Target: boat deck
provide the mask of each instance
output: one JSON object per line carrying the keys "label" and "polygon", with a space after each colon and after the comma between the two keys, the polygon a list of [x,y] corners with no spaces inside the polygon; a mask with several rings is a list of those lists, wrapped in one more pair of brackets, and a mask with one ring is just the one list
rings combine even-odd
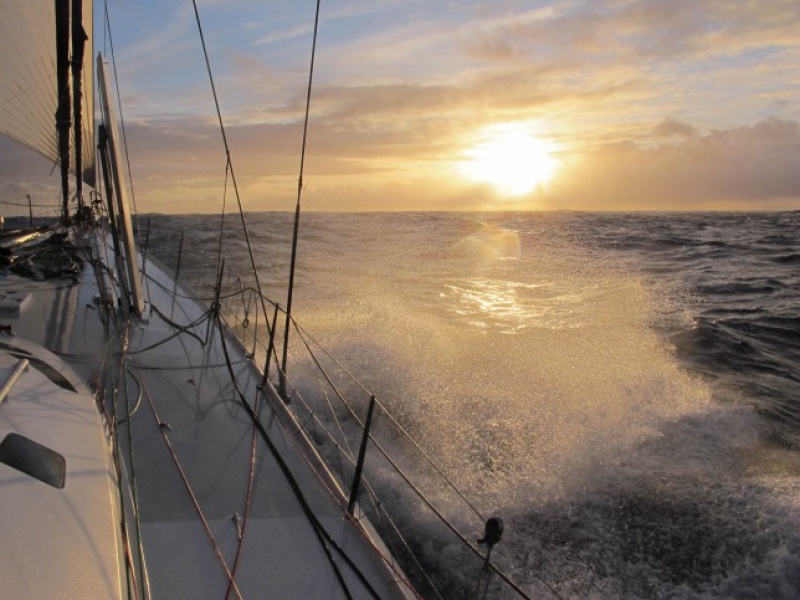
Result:
{"label": "boat deck", "polygon": [[214,313],[197,302],[154,262],[146,264],[145,307],[143,319],[133,319],[127,328],[106,306],[110,287],[106,270],[96,259],[113,264],[106,240],[86,238],[93,261],[86,261],[78,278],[36,281],[10,274],[0,281],[0,293],[25,296],[17,314],[0,312],[0,325],[11,325],[12,339],[33,341],[57,355],[105,398],[101,411],[116,427],[128,535],[127,550],[137,579],[135,588],[148,588],[153,598],[393,598],[414,597],[379,541],[369,536],[370,526],[347,517],[344,499],[270,385],[261,386],[262,374],[230,332],[218,326]]}

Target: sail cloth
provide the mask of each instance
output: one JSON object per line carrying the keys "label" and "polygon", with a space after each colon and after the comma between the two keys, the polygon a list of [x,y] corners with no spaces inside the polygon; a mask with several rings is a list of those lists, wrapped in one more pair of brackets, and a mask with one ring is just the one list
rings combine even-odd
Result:
{"label": "sail cloth", "polygon": [[[0,133],[32,149],[53,161],[58,163],[58,147],[55,120],[57,101],[55,15],[55,0],[4,0],[0,23]],[[84,29],[89,37],[84,50],[82,85],[82,116],[83,180],[92,185],[94,169],[93,100],[93,85],[92,0],[82,0]],[[75,163],[74,144],[71,140],[70,168],[74,175]],[[70,92],[72,89],[72,78],[70,74]]]}

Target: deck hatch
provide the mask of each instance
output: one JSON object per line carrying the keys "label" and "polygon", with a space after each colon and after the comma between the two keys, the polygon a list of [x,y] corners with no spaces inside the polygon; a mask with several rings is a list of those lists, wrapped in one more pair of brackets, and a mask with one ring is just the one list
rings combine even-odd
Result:
{"label": "deck hatch", "polygon": [[66,469],[66,460],[61,454],[22,435],[12,433],[7,435],[0,445],[0,462],[56,488],[62,489],[65,485]]}

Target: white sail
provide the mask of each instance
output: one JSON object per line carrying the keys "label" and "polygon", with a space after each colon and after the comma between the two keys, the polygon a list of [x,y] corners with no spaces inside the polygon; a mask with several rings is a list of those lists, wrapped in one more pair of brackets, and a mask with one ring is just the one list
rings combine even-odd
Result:
{"label": "white sail", "polygon": [[[57,163],[58,155],[55,116],[57,104],[55,22],[55,0],[4,0],[0,30],[0,80],[4,83],[0,88],[0,132]],[[89,38],[84,51],[82,86],[82,139],[84,174],[92,172],[94,163],[93,109],[92,32],[92,0],[82,0],[84,28]],[[75,164],[74,143],[71,143],[72,151],[70,167],[74,174]]]}

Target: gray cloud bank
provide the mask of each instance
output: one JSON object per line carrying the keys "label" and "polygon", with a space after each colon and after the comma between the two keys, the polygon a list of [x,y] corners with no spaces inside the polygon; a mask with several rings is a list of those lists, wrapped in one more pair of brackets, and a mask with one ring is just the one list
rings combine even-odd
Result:
{"label": "gray cloud bank", "polygon": [[[771,117],[751,125],[699,134],[692,125],[669,118],[655,125],[647,138],[599,144],[579,154],[561,153],[562,164],[550,184],[526,198],[503,201],[488,188],[442,177],[424,168],[418,170],[395,166],[398,161],[408,160],[427,165],[436,163],[425,154],[408,153],[416,140],[389,136],[366,158],[363,149],[370,146],[364,131],[355,134],[355,146],[349,149],[337,128],[324,128],[316,132],[316,148],[308,162],[306,208],[313,210],[451,210],[529,208],[591,210],[775,210],[800,208],[800,126],[798,122]],[[171,124],[133,124],[129,132],[133,155],[137,200],[141,210],[168,212],[215,212],[221,207],[225,175],[224,160],[213,124],[199,120],[186,120]],[[250,209],[291,209],[296,185],[298,158],[296,128],[287,124],[255,127],[238,126],[230,131],[234,160],[245,206]],[[57,198],[57,175],[48,162],[4,139],[0,145],[0,192],[3,200],[23,200],[26,193]]]}

